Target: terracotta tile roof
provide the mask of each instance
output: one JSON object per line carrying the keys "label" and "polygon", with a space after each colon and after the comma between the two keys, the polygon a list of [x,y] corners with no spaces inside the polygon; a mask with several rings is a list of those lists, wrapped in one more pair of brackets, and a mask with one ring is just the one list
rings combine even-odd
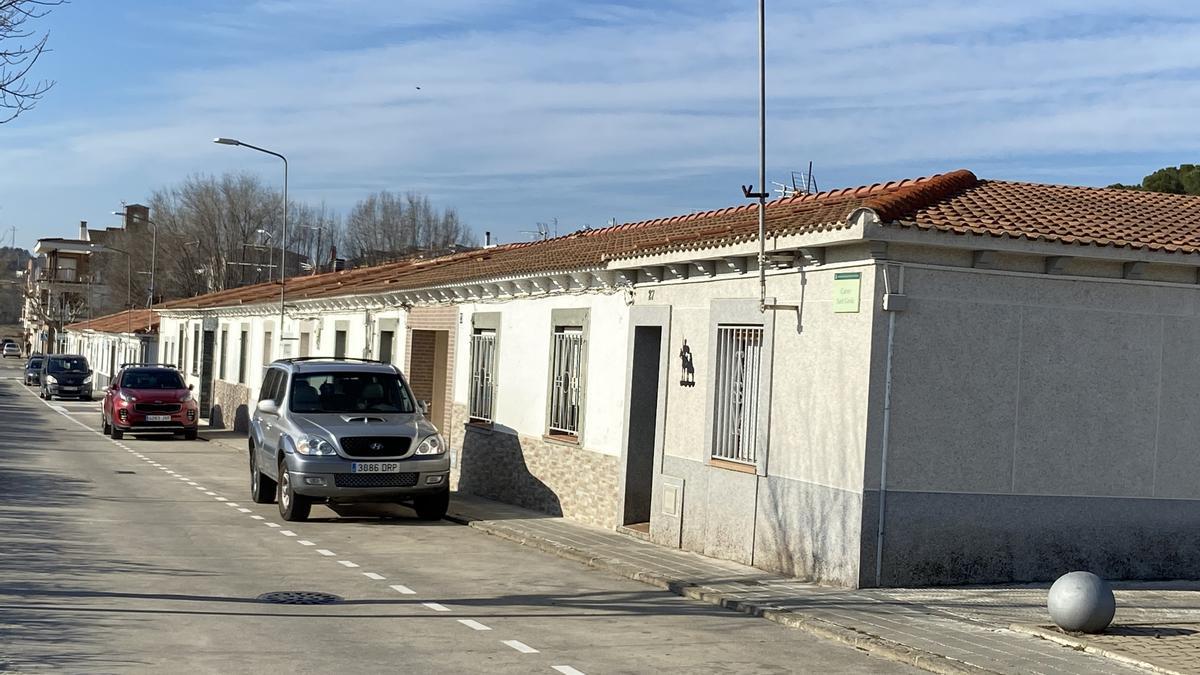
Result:
{"label": "terracotta tile roof", "polygon": [[157,331],[159,324],[159,318],[158,313],[148,309],[134,309],[120,312],[71,324],[64,328],[75,331],[90,330],[111,333],[144,333]]}
{"label": "terracotta tile roof", "polygon": [[[957,170],[949,173],[773,200],[766,207],[766,226],[769,237],[845,229],[850,216],[859,208],[873,209],[884,226],[1054,241],[1066,244],[1090,244],[1200,253],[1200,197],[1106,189],[981,180],[968,170]],[[665,252],[714,248],[757,239],[757,204],[747,203],[734,207],[577,232],[550,240],[509,244],[423,260],[410,260],[340,272],[288,279],[287,297],[294,300],[425,288],[461,282],[604,268],[610,261]],[[161,309],[222,307],[273,302],[279,295],[278,281],[160,304]]]}
{"label": "terracotta tile roof", "polygon": [[1200,197],[1152,192],[986,180],[979,180],[939,199],[894,205],[887,218],[901,226],[963,234],[967,233],[1055,242],[1185,253],[1200,253]]}

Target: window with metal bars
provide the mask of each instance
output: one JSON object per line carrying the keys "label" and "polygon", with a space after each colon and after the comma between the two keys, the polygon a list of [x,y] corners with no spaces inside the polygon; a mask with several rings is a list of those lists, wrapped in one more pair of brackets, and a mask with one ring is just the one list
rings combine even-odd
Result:
{"label": "window with metal bars", "polygon": [[719,325],[717,329],[716,366],[712,458],[753,465],[758,461],[758,428],[760,369],[762,357],[763,331],[762,326]]}
{"label": "window with metal bars", "polygon": [[558,326],[552,337],[551,362],[551,371],[552,377],[550,389],[549,421],[548,428],[551,434],[578,436],[582,420],[581,390],[583,383],[583,354],[584,334],[581,326]]}
{"label": "window with metal bars", "polygon": [[472,420],[489,423],[493,421],[495,388],[496,331],[477,329],[471,337],[470,367],[471,378],[469,396],[469,415]]}

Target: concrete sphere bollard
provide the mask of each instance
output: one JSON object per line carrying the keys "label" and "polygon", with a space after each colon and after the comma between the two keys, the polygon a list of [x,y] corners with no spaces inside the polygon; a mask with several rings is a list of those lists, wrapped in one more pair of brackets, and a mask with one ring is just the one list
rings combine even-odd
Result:
{"label": "concrete sphere bollard", "polygon": [[1109,626],[1115,614],[1116,606],[1114,594],[1110,586],[1098,576],[1090,572],[1076,571],[1062,576],[1053,583],[1048,596],[1048,609],[1051,618],[1057,626],[1067,631],[1090,633],[1101,633]]}

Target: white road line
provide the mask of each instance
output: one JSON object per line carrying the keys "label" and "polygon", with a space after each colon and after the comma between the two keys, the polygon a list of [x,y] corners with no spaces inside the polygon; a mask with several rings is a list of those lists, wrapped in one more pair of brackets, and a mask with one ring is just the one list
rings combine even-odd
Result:
{"label": "white road line", "polygon": [[401,594],[415,594],[415,591],[404,585],[395,584],[389,587]]}
{"label": "white road line", "polygon": [[279,528],[280,526],[279,524],[271,522],[264,522],[265,525],[272,528]]}
{"label": "white road line", "polygon": [[187,481],[186,478],[180,477],[180,480],[183,480],[187,482],[187,484],[195,486],[199,484],[192,481]]}
{"label": "white road line", "polygon": [[280,530],[279,533],[284,536],[290,537],[294,537],[297,536],[295,532],[288,530]]}
{"label": "white road line", "polygon": [[221,502],[226,502],[229,500],[226,498],[218,496],[217,496],[213,498],[216,499],[214,500]]}
{"label": "white road line", "polygon": [[251,509],[243,507],[241,507],[237,509],[237,510],[242,513],[250,513]]}
{"label": "white road line", "polygon": [[370,579],[375,580],[384,580],[385,577],[376,573],[372,572],[364,572],[363,575]]}
{"label": "white road line", "polygon": [[329,550],[325,549],[318,549],[317,552],[324,556],[331,557],[336,555],[335,553]]}
{"label": "white road line", "polygon": [[[206,492],[206,488],[201,486],[198,486],[194,489],[196,489],[199,491]],[[211,493],[214,494],[215,496],[215,493]]]}
{"label": "white road line", "polygon": [[306,540],[298,540],[298,544],[305,546],[315,546],[314,542],[313,542]]}
{"label": "white road line", "polygon": [[216,496],[216,494],[215,492],[207,491],[204,493],[209,496]]}
{"label": "white road line", "polygon": [[264,520],[264,517],[259,515],[252,515],[250,516],[252,519],[259,520]]}
{"label": "white road line", "polygon": [[348,568],[356,568],[360,566],[352,561],[344,560],[339,560],[338,563]]}
{"label": "white road line", "polygon": [[443,605],[433,602],[426,602],[421,604],[434,611],[439,612],[450,612],[451,610]]}
{"label": "white road line", "polygon": [[556,665],[551,667],[552,669],[564,675],[584,675],[586,674],[568,665]]}
{"label": "white road line", "polygon": [[521,653],[539,653],[539,651],[517,640],[503,640],[502,643]]}
{"label": "white road line", "polygon": [[493,629],[477,621],[470,619],[459,619],[458,622],[476,631],[489,631]]}
{"label": "white road line", "polygon": [[232,502],[225,502],[226,505],[232,507],[236,508],[240,505],[239,504]]}
{"label": "white road line", "polygon": [[65,415],[69,414],[68,413],[67,409],[61,406],[55,405],[49,405],[50,408],[61,414]]}

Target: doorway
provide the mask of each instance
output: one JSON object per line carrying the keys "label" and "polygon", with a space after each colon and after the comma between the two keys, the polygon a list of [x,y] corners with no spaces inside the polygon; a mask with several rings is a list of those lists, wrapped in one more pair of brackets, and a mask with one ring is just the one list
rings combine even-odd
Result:
{"label": "doorway", "polygon": [[428,402],[430,407],[427,417],[440,430],[446,430],[446,410],[448,367],[448,354],[449,335],[448,331],[427,330],[415,330],[411,330],[410,349],[408,373],[409,384],[416,398]]}
{"label": "doorway", "polygon": [[635,326],[631,376],[627,448],[625,474],[623,526],[647,532],[650,521],[655,444],[657,435],[662,331],[661,326]]}
{"label": "doorway", "polygon": [[215,331],[206,329],[203,333],[201,356],[199,408],[199,413],[201,418],[209,418],[211,413],[215,338]]}

